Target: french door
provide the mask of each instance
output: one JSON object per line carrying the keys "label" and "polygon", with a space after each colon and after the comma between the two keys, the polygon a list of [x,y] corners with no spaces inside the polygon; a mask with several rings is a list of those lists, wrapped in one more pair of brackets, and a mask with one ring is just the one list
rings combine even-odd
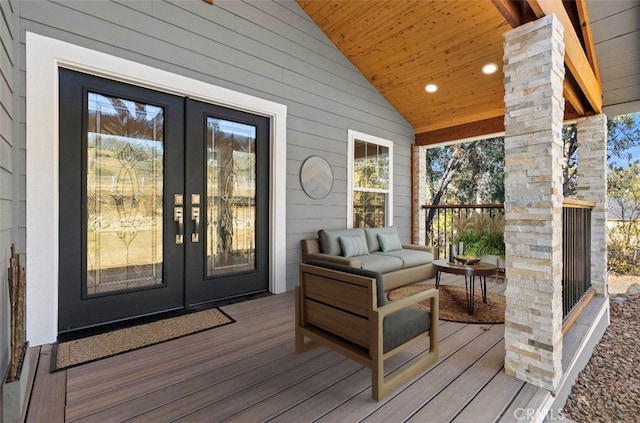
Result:
{"label": "french door", "polygon": [[269,119],[259,116],[60,68],[59,73],[60,101],[59,296],[59,334],[169,311],[181,310],[226,299],[268,290],[268,241]]}

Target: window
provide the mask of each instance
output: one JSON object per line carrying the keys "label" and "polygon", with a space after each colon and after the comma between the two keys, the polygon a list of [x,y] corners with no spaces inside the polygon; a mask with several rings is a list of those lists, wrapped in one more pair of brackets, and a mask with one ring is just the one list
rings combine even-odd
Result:
{"label": "window", "polygon": [[393,196],[392,188],[393,166],[392,160],[393,154],[393,142],[350,130],[348,136],[348,196],[347,221],[348,227],[380,227],[392,224]]}

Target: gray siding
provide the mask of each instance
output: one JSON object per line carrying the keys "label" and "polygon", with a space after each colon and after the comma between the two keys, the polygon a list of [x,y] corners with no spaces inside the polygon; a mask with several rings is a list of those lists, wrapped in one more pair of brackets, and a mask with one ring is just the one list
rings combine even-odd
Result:
{"label": "gray siding", "polygon": [[[18,98],[17,65],[18,55],[18,22],[17,1],[0,0],[0,191],[0,296],[1,300],[0,305],[0,376],[4,377],[8,368],[9,350],[9,324],[7,272],[9,261],[11,244],[15,243],[19,253],[24,251],[24,218],[19,217],[21,209],[24,217],[24,184],[19,183],[24,180],[24,140],[20,141],[17,135],[18,124],[16,114]],[[22,242],[18,242],[19,234]]]}
{"label": "gray siding", "polygon": [[[227,88],[288,105],[287,156],[281,163],[287,171],[287,290],[298,284],[299,239],[311,236],[320,228],[340,228],[346,226],[347,130],[351,129],[395,141],[395,223],[405,241],[410,240],[411,210],[410,145],[413,141],[413,129],[332,44],[294,1],[215,1],[213,6],[200,0],[189,1],[85,2],[42,1],[21,3],[21,40],[26,30],[111,54]],[[299,180],[299,173],[303,160],[310,155],[320,155],[330,161],[335,177],[333,191],[322,201],[312,200],[303,193]]]}

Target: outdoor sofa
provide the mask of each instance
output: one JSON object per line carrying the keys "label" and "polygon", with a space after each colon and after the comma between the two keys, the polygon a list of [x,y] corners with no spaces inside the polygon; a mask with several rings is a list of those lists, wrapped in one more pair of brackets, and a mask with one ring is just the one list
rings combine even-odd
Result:
{"label": "outdoor sofa", "polygon": [[359,228],[340,230],[318,230],[318,238],[302,239],[301,244],[303,262],[318,261],[330,262],[346,266],[378,272],[382,275],[385,291],[435,277],[435,271],[432,263],[434,259],[434,247],[408,244],[402,244],[394,226],[380,228]]}

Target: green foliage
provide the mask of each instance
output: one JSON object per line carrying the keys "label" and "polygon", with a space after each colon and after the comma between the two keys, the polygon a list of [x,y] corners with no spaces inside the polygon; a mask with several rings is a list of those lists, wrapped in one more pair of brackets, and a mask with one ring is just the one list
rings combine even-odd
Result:
{"label": "green foliage", "polygon": [[428,149],[426,154],[427,170],[426,178],[427,194],[430,204],[456,203],[491,203],[504,201],[504,138],[501,137]]}
{"label": "green foliage", "polygon": [[455,243],[464,242],[464,254],[478,256],[495,255],[504,258],[505,254],[504,231],[504,220],[502,217],[492,218],[485,213],[473,213],[469,218],[463,217],[455,219],[452,223],[456,234],[453,241]]}
{"label": "green foliage", "polygon": [[462,242],[464,243],[464,255],[474,255],[478,257],[489,255],[495,255],[504,258],[505,254],[505,247],[503,234],[495,232],[484,232],[480,233],[472,231],[468,231],[461,234],[455,238],[455,243]]}
{"label": "green foliage", "polygon": [[610,117],[607,119],[607,129],[608,133],[607,140],[607,160],[612,163],[611,159],[615,157],[625,160],[631,165],[632,158],[628,150],[632,147],[640,145],[640,125],[637,123],[640,118],[640,114],[635,113]]}
{"label": "green foliage", "polygon": [[632,221],[616,225],[609,229],[607,246],[608,250],[608,271],[616,274],[627,275],[640,275],[640,263],[638,259],[640,254],[640,223],[637,221]]}
{"label": "green foliage", "polygon": [[[487,203],[504,201],[504,137],[495,138],[428,149],[426,157],[427,167],[426,183],[428,200],[430,204],[463,203]],[[623,159],[630,165],[632,158],[628,152],[631,147],[640,146],[640,114],[636,113],[611,117],[607,119],[607,158],[612,169],[616,166],[612,158]],[[563,156],[564,193],[565,197],[571,197],[575,194],[577,178],[579,143],[577,137],[577,128],[575,124],[563,126]]]}
{"label": "green foliage", "polygon": [[[462,203],[481,203],[504,202],[504,138],[496,138],[483,141],[476,141],[428,149],[426,157],[427,167],[426,181],[428,202],[432,205]],[[607,121],[607,159],[609,164],[608,187],[609,202],[620,215],[611,217],[625,219],[609,232],[609,270],[622,273],[639,272],[636,263],[640,249],[637,233],[638,229],[630,222],[640,219],[640,162],[633,163],[629,148],[640,145],[640,113],[609,117]],[[563,127],[563,156],[564,196],[571,198],[576,191],[579,160],[577,130],[576,124]],[[465,245],[468,252],[472,251],[476,243],[480,245],[478,238],[484,232],[462,229],[457,221],[449,222],[459,229],[454,231]],[[443,222],[434,222],[434,209],[430,209],[427,215],[427,227],[433,224],[442,226]],[[502,253],[497,255],[504,255],[504,247],[502,244]],[[583,169],[587,175],[590,169]],[[626,162],[627,167],[619,167]],[[493,244],[488,241],[482,245]],[[485,247],[479,247],[480,252]]]}
{"label": "green foliage", "polygon": [[640,162],[637,162],[626,168],[618,168],[610,169],[608,176],[607,195],[614,208],[614,215],[608,217],[610,218],[628,220],[632,220],[640,218]]}
{"label": "green foliage", "polygon": [[608,270],[613,273],[624,274],[640,275],[640,263],[638,263],[638,255],[640,251],[640,162],[637,162],[626,168],[614,168],[609,170],[607,193],[611,210],[609,218],[613,224],[608,233]]}

